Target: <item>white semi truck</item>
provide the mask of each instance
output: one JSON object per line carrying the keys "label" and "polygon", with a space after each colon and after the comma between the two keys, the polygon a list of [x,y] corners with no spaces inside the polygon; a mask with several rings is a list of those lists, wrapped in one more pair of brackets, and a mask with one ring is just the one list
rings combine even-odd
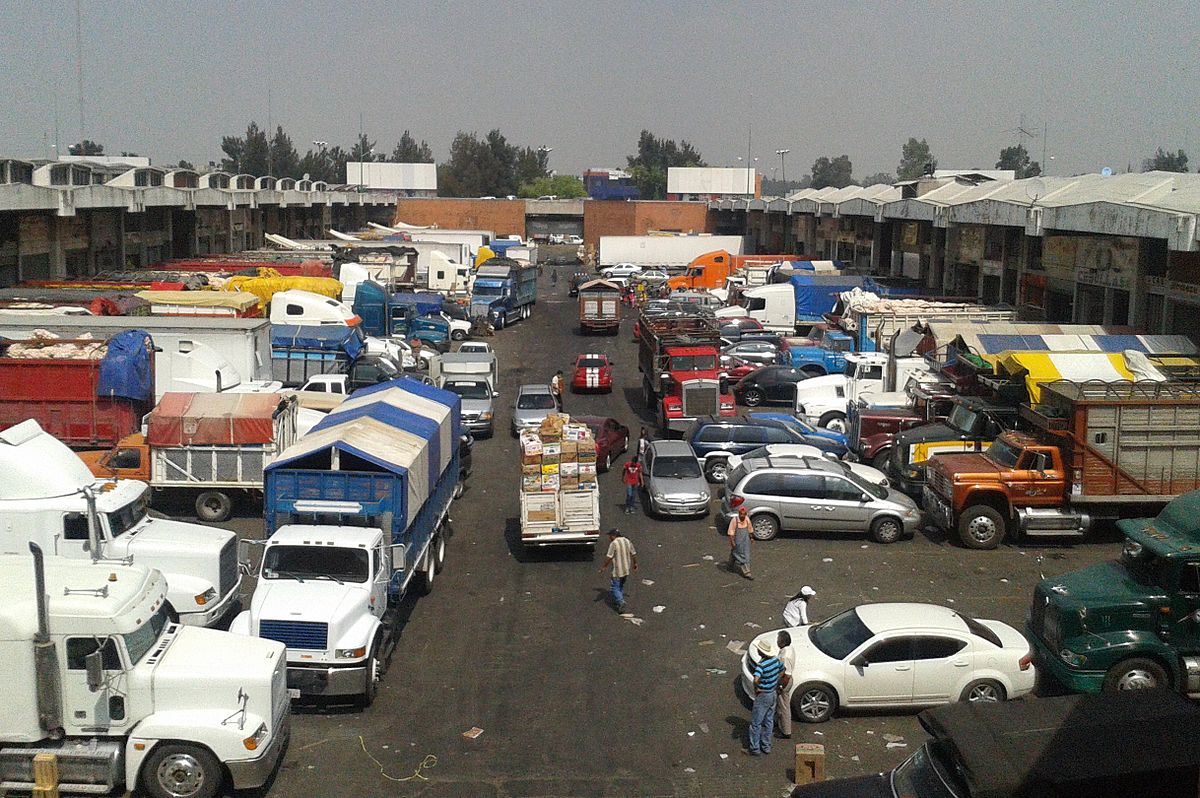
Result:
{"label": "white semi truck", "polygon": [[[159,571],[137,566],[107,564],[102,568],[43,556],[39,547],[29,544],[25,555],[0,555],[0,584],[4,585],[4,601],[0,603],[0,673],[7,687],[4,712],[0,714],[0,790],[34,791],[34,786],[58,788],[53,794],[107,794],[117,790],[142,790],[154,798],[213,798],[226,783],[236,789],[261,787],[271,777],[289,737],[289,706],[285,682],[285,648],[275,641],[240,638],[225,632],[181,626],[173,621],[166,582]],[[48,785],[34,773],[54,763],[58,782]]]}
{"label": "white semi truck", "polygon": [[169,598],[183,625],[216,626],[237,606],[241,582],[236,535],[223,529],[148,517],[149,489],[145,482],[97,479],[76,454],[32,421],[25,421],[0,433],[0,553],[24,552],[29,542],[38,543],[50,558],[72,559],[104,569],[109,561],[126,561],[161,570],[167,578]]}

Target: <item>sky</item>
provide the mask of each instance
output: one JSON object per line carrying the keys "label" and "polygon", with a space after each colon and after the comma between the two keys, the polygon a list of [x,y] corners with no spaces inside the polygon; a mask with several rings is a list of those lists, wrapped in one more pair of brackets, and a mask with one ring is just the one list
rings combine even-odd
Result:
{"label": "sky", "polygon": [[455,132],[500,129],[512,144],[551,147],[550,167],[561,173],[624,165],[642,129],[693,143],[711,166],[737,166],[748,153],[765,176],[800,177],[818,156],[850,155],[856,177],[896,169],[902,143],[912,136],[927,139],[941,168],[992,168],[1002,147],[1018,143],[1020,124],[1036,136],[1023,139],[1034,160],[1046,159],[1051,175],[1135,168],[1158,147],[1188,151],[1192,169],[1200,168],[1200,18],[1184,4],[972,2],[949,3],[669,2],[391,2],[82,2],[80,8],[83,113],[80,117],[75,4],[0,0],[0,98],[0,157],[47,157],[83,136],[104,144],[106,153],[137,152],[159,164],[219,161],[221,136],[243,133],[249,120],[283,126],[302,155],[315,139],[350,146],[362,128],[388,153],[404,129],[429,142],[438,161],[446,157]]}

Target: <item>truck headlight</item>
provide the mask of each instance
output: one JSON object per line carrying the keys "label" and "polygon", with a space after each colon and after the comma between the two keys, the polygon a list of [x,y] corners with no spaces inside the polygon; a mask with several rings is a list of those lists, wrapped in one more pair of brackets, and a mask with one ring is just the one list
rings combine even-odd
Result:
{"label": "truck headlight", "polygon": [[196,595],[194,598],[197,605],[203,606],[214,600],[217,596],[217,590],[211,587],[201,594]]}
{"label": "truck headlight", "polygon": [[366,653],[366,647],[357,647],[359,648],[347,649],[335,649],[335,658],[342,659],[356,659],[364,657]]}
{"label": "truck headlight", "polygon": [[256,750],[261,742],[267,736],[267,726],[263,721],[251,736],[243,739],[243,744],[246,749],[250,751]]}
{"label": "truck headlight", "polygon": [[918,479],[921,475],[921,469],[911,469],[911,467],[908,471],[908,476],[912,479]]}
{"label": "truck headlight", "polygon": [[1083,667],[1086,662],[1086,657],[1064,648],[1058,653],[1063,662],[1072,667]]}
{"label": "truck headlight", "polygon": [[479,420],[484,421],[491,421],[493,417],[493,413],[490,411],[480,412]]}

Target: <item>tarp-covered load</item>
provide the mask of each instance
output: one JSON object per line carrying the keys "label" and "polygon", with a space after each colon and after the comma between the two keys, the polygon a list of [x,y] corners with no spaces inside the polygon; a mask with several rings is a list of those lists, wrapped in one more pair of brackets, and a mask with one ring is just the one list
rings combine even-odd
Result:
{"label": "tarp-covered load", "polygon": [[274,418],[288,400],[275,393],[185,393],[167,392],[149,415],[147,421],[147,441],[152,446],[174,447],[188,445],[203,445],[268,444],[275,441]]}
{"label": "tarp-covered load", "polygon": [[256,310],[260,300],[254,295],[249,293],[236,293],[216,291],[181,291],[148,290],[138,292],[135,296],[149,303],[152,313],[158,315],[210,315],[224,311],[226,315],[247,316]]}
{"label": "tarp-covered load", "polygon": [[357,406],[374,402],[386,402],[437,421],[439,428],[441,469],[450,460],[456,450],[461,433],[461,399],[457,394],[408,377],[403,377],[355,391],[347,401],[338,407],[338,412],[345,412]]}
{"label": "tarp-covered load", "polygon": [[798,321],[806,319],[819,319],[823,314],[832,310],[843,293],[862,286],[864,277],[837,273],[798,272],[793,274],[789,279],[795,295],[795,317]]}
{"label": "tarp-covered load", "polygon": [[980,322],[964,321],[951,324],[930,324],[928,329],[939,347],[952,343],[958,348],[983,356],[1009,351],[1090,352],[1122,352],[1130,350],[1157,355],[1193,355],[1200,352],[1196,344],[1185,335],[1155,335],[1135,334],[1128,328],[1073,324]]}
{"label": "tarp-covered load", "polygon": [[[336,299],[340,298],[342,290],[341,282],[332,278],[295,276],[291,277],[284,277],[275,272],[273,276],[262,276],[254,277],[236,276],[224,281],[221,287],[223,291],[245,292],[257,297],[261,308],[265,309],[270,302],[275,293],[295,289],[307,291]],[[267,273],[273,270],[262,268],[259,273]]]}
{"label": "tarp-covered load", "polygon": [[390,301],[394,304],[413,305],[418,315],[422,315],[439,312],[442,308],[444,298],[439,294],[427,292],[423,293],[402,292],[392,294]]}
{"label": "tarp-covered load", "polygon": [[998,374],[1013,378],[1024,377],[1030,405],[1040,403],[1042,385],[1059,380],[1078,382],[1097,380],[1105,382],[1143,380],[1163,382],[1167,379],[1135,350],[1128,353],[1077,352],[1073,353],[1013,352],[999,355],[994,366]]}
{"label": "tarp-covered load", "polygon": [[100,364],[97,391],[97,396],[129,399],[135,401],[151,402],[154,396],[153,369],[151,361],[152,341],[149,334],[142,330],[129,330],[117,334],[109,339],[106,352]]}
{"label": "tarp-covered load", "polygon": [[[272,342],[273,356],[288,356],[288,350],[316,350],[330,352],[342,351],[351,359],[356,359],[365,347],[365,340],[361,329],[357,326],[327,325],[277,325],[272,325]],[[273,350],[281,350],[278,354]]]}

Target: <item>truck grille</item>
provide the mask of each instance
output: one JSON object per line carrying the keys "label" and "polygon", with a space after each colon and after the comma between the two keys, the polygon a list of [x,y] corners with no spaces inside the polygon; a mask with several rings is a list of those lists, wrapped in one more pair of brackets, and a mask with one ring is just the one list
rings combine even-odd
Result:
{"label": "truck grille", "polygon": [[951,484],[949,479],[940,469],[934,468],[928,468],[926,472],[930,487],[938,494],[947,499],[951,499],[952,495]]}
{"label": "truck grille", "polygon": [[687,417],[695,417],[705,415],[717,415],[719,407],[719,386],[714,382],[684,383],[681,394],[683,414]]}
{"label": "truck grille", "polygon": [[238,583],[238,551],[236,539],[231,539],[222,548],[219,557],[219,594],[223,599]]}
{"label": "truck grille", "polygon": [[261,620],[259,626],[259,637],[275,640],[284,644],[290,649],[325,650],[327,647],[328,627],[327,623],[277,620]]}

